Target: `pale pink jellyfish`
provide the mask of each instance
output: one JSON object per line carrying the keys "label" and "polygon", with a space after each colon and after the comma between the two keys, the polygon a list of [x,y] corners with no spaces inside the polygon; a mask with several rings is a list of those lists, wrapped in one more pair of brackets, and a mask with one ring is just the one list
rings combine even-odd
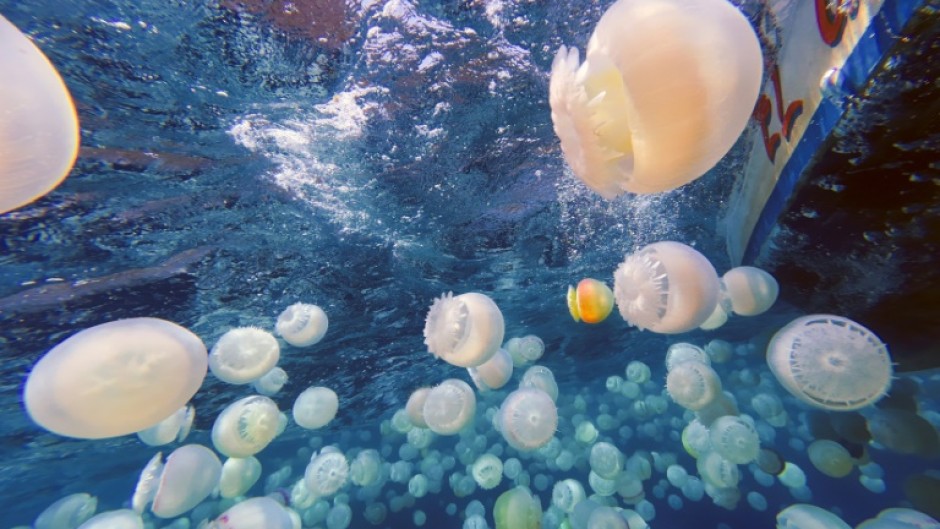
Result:
{"label": "pale pink jellyfish", "polygon": [[447,293],[434,301],[427,316],[424,330],[425,344],[433,355],[459,367],[475,367],[484,363],[496,353],[503,339],[505,328],[502,314],[493,300],[484,294],[476,293],[467,293],[454,297],[451,293]]}
{"label": "pale pink jellyfish", "polygon": [[257,497],[248,499],[236,504],[224,512],[207,525],[206,529],[294,529],[293,521],[287,510],[276,501],[268,497]]}
{"label": "pale pink jellyfish", "polygon": [[150,446],[161,446],[178,440],[182,441],[188,434],[194,419],[194,411],[192,406],[187,406],[180,409],[169,417],[157,424],[147,429],[137,432],[137,435],[141,441]]}
{"label": "pale pink jellyfish", "polygon": [[529,367],[523,375],[519,385],[520,388],[534,388],[544,391],[553,401],[557,401],[559,390],[554,375],[550,369],[544,366],[536,366]]}
{"label": "pale pink jellyfish", "polygon": [[503,387],[508,382],[512,375],[513,371],[513,361],[508,352],[504,349],[500,348],[494,356],[479,366],[468,368],[468,371],[476,387],[481,391],[495,390]]}
{"label": "pale pink jellyfish", "polygon": [[76,109],[66,86],[53,65],[33,42],[4,17],[0,15],[0,48],[6,51],[0,55],[0,71],[4,72],[5,82],[0,83],[0,113],[3,117],[0,121],[0,215],[27,204],[48,193],[63,181],[69,173],[77,157],[79,145],[79,127]]}
{"label": "pale pink jellyfish", "polygon": [[719,299],[719,280],[714,268],[702,254],[685,244],[669,241],[650,244],[627,257],[614,273],[614,293],[621,316],[631,325],[658,333],[671,334],[693,330],[706,321],[712,313]]}
{"label": "pale pink jellyfish", "polygon": [[295,401],[292,410],[293,418],[298,425],[306,429],[316,429],[327,425],[336,415],[339,406],[338,397],[334,391],[325,387],[311,387],[300,394]]}
{"label": "pale pink jellyfish", "polygon": [[295,303],[283,311],[278,317],[275,330],[285,341],[296,347],[306,347],[318,343],[325,335],[328,329],[328,318],[325,312],[317,305],[302,303]]}
{"label": "pale pink jellyfish", "polygon": [[669,371],[666,380],[666,390],[670,397],[678,404],[684,408],[693,411],[701,410],[718,398],[722,390],[720,378],[710,366],[696,361],[686,361],[678,364]]}
{"label": "pale pink jellyfish", "polygon": [[431,389],[427,396],[423,409],[423,416],[428,428],[439,435],[454,435],[470,423],[476,410],[476,398],[473,389],[466,383],[457,379],[448,379]]}
{"label": "pale pink jellyfish", "polygon": [[276,366],[280,356],[280,347],[275,337],[269,332],[253,327],[243,327],[230,330],[223,335],[212,349],[209,358],[209,368],[216,377],[225,382],[233,384],[245,384],[258,380]]}
{"label": "pale pink jellyfish", "polygon": [[347,483],[350,471],[348,462],[344,454],[338,451],[329,451],[325,450],[312,458],[306,468],[304,479],[307,489],[317,497],[324,497],[331,496],[337,492]]}
{"label": "pale pink jellyfish", "polygon": [[229,458],[223,463],[219,485],[219,492],[221,497],[226,498],[234,498],[243,495],[257,482],[261,475],[262,471],[261,463],[254,456],[250,456],[245,458]]}
{"label": "pale pink jellyfish", "polygon": [[57,345],[37,362],[26,381],[23,396],[27,412],[36,423],[52,432],[71,437],[97,439],[125,435],[146,429],[169,417],[187,403],[200,387],[207,371],[207,355],[205,346],[199,337],[182,327],[171,322],[154,318],[135,318],[106,323],[81,331]]}
{"label": "pale pink jellyfish", "polygon": [[97,499],[86,493],[75,493],[64,497],[53,503],[43,510],[33,523],[33,529],[59,529],[63,527],[77,527],[94,515],[97,507]]}
{"label": "pale pink jellyfish", "polygon": [[721,279],[725,294],[734,313],[743,316],[752,316],[760,314],[768,310],[776,300],[779,292],[779,286],[774,277],[762,269],[746,266],[733,268],[724,274]]}
{"label": "pale pink jellyfish", "polygon": [[214,423],[211,436],[214,447],[221,453],[229,457],[248,457],[260,452],[274,439],[278,432],[280,413],[274,401],[267,397],[254,395],[241,399],[227,406],[219,415]]}
{"label": "pale pink jellyfish", "polygon": [[223,465],[212,451],[202,445],[192,444],[175,449],[167,458],[151,507],[152,512],[159,518],[172,518],[189,511],[209,496],[219,483]]}
{"label": "pale pink jellyfish", "polygon": [[525,452],[535,450],[545,445],[554,437],[558,424],[558,413],[554,402],[550,396],[541,390],[533,388],[521,388],[508,395],[501,405],[498,414],[499,430],[509,445],[518,450]]}
{"label": "pale pink jellyfish", "polygon": [[415,426],[423,428],[427,427],[423,414],[424,405],[431,388],[425,387],[421,387],[412,392],[406,404],[406,414],[411,423]]}

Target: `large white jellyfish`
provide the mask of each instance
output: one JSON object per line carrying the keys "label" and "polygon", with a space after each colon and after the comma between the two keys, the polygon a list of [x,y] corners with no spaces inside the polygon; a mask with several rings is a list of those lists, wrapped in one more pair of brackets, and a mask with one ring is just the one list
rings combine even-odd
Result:
{"label": "large white jellyfish", "polygon": [[588,44],[584,62],[580,64],[578,50],[562,46],[551,67],[550,102],[555,132],[559,136],[564,157],[577,177],[607,199],[625,192],[654,193],[673,189],[700,177],[726,154],[745,128],[757,100],[762,78],[762,54],[754,29],[738,9],[726,0],[621,0],[613,4],[600,19]]}
{"label": "large white jellyfish", "polygon": [[294,529],[294,524],[286,509],[274,500],[268,497],[259,497],[246,500],[236,504],[224,512],[207,526],[206,529]]}
{"label": "large white jellyfish", "polygon": [[74,164],[79,149],[79,126],[75,106],[65,84],[52,64],[33,42],[4,17],[0,15],[0,49],[5,50],[0,56],[0,71],[4,72],[5,82],[0,85],[0,147],[0,215],[29,203],[51,191],[65,179]]}
{"label": "large white jellyfish", "polygon": [[278,317],[275,328],[276,333],[290,344],[296,347],[306,347],[318,343],[325,335],[328,329],[328,318],[325,312],[317,305],[302,303],[295,303],[284,310]]}
{"label": "large white jellyfish", "polygon": [[37,362],[26,381],[23,398],[27,412],[36,423],[50,431],[70,437],[96,439],[125,435],[149,428],[170,416],[187,403],[201,386],[207,372],[207,355],[205,346],[198,336],[175,323],[155,318],[135,318],[106,323],[81,331],[56,346]]}
{"label": "large white jellyfish", "polygon": [[659,333],[672,334],[690,331],[700,326],[712,313],[719,299],[719,279],[713,266],[702,254],[685,244],[669,241],[664,241],[648,245],[626,257],[614,274],[614,294],[622,318],[633,326]]}
{"label": "large white jellyfish", "polygon": [[558,424],[558,413],[554,402],[550,396],[541,390],[533,388],[521,388],[508,395],[501,405],[498,414],[499,430],[509,445],[518,450],[524,452],[535,450],[545,445],[554,437]]}
{"label": "large white jellyfish", "polygon": [[298,425],[306,429],[315,429],[323,427],[333,420],[338,410],[338,397],[334,391],[325,387],[311,387],[300,394],[295,401],[292,410],[293,418]]}
{"label": "large white jellyfish", "polygon": [[152,512],[159,518],[173,518],[192,509],[210,495],[218,485],[222,470],[222,464],[212,451],[202,445],[192,444],[175,449],[167,458],[151,507]]}
{"label": "large white jellyfish", "polygon": [[819,314],[798,318],[784,327],[773,336],[767,348],[767,362],[775,377],[785,389],[802,401],[815,407],[839,411],[859,409],[880,400],[887,392],[892,374],[892,363],[885,344],[869,330],[854,321],[839,316]]}
{"label": "large white jellyfish", "polygon": [[213,444],[218,451],[226,456],[243,458],[254,455],[264,449],[277,435],[280,413],[274,401],[267,397],[255,395],[243,398],[227,406],[216,419],[211,434]]}
{"label": "large white jellyfish", "polygon": [[257,380],[275,367],[280,357],[280,348],[276,339],[271,333],[254,327],[242,327],[229,330],[222,335],[209,354],[209,368],[214,375],[224,382],[235,384],[246,384]]}
{"label": "large white jellyfish", "polygon": [[497,351],[502,343],[505,328],[502,314],[493,300],[484,294],[476,293],[468,293],[456,296],[449,292],[434,301],[427,316],[424,331],[425,343],[432,354],[455,366],[462,367],[476,367],[490,359]]}
{"label": "large white jellyfish", "polygon": [[423,408],[423,416],[428,428],[435,433],[442,435],[451,435],[455,434],[465,427],[472,420],[476,410],[476,398],[473,389],[466,383],[457,379],[448,379],[431,389],[426,398]]}

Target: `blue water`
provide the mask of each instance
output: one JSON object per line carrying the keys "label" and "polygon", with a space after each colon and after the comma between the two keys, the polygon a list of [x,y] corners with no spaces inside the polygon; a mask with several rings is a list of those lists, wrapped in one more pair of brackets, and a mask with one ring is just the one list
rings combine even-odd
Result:
{"label": "blue water", "polygon": [[[228,328],[253,325],[270,330],[282,309],[297,301],[317,303],[329,314],[330,328],[323,342],[306,350],[283,345],[280,365],[290,374],[289,382],[274,399],[283,411],[301,391],[312,385],[330,386],[340,396],[340,412],[330,426],[311,434],[294,425],[258,456],[265,472],[248,496],[265,495],[265,481],[271,473],[288,464],[293,470],[287,489],[303,474],[310,448],[333,444],[348,454],[370,446],[396,462],[404,435],[382,439],[379,426],[403,406],[412,390],[447,378],[470,378],[428,354],[422,335],[424,318],[435,297],[449,291],[487,293],[498,304],[506,322],[506,338],[537,334],[547,346],[541,363],[553,371],[561,389],[559,438],[571,438],[575,395],[588,400],[587,416],[630,407],[628,400],[605,390],[605,379],[641,359],[653,369],[644,395],[660,395],[666,373],[662,361],[666,348],[677,340],[703,345],[716,337],[740,347],[732,362],[715,366],[727,389],[740,392],[740,411],[757,416],[748,403],[755,388],[733,382],[746,367],[774,384],[761,353],[771,333],[803,312],[784,299],[760,317],[734,318],[723,329],[668,337],[631,328],[615,313],[600,326],[572,322],[565,305],[565,289],[585,276],[610,282],[613,270],[628,252],[662,239],[690,244],[710,259],[720,274],[730,267],[718,225],[751,146],[743,139],[703,178],[672,192],[605,201],[585,188],[566,168],[553,132],[546,96],[551,59],[560,45],[583,45],[608,2],[430,1],[364,1],[344,8],[337,2],[0,0],[0,13],[30,35],[62,73],[80,111],[82,151],[74,170],[59,188],[35,203],[0,217],[0,528],[29,525],[46,506],[69,493],[87,492],[98,498],[98,512],[126,507],[140,471],[157,450],[130,436],[99,441],[70,440],[41,430],[22,410],[21,387],[30,368],[50,348],[81,329],[127,317],[162,317],[190,328],[210,347]],[[779,481],[766,488],[742,465],[741,500],[733,510],[713,505],[708,496],[673,510],[666,497],[680,492],[663,481],[663,468],[643,484],[656,515],[650,527],[774,527],[774,516],[791,503],[811,503],[839,513],[853,527],[887,507],[911,506],[902,489],[909,476],[936,466],[936,459],[897,454],[877,445],[867,447],[872,460],[884,469],[885,493],[873,493],[859,483],[859,470],[837,481],[820,473],[811,464],[803,447],[812,439],[798,426],[810,410],[776,386],[791,420],[763,443],[806,471],[811,498],[796,499]],[[672,419],[683,420],[682,409],[671,403],[662,417],[627,416],[629,440],[615,430],[601,432],[628,456],[638,453],[666,453],[695,475],[695,462],[684,450]],[[509,479],[487,492],[455,498],[446,472],[441,492],[408,502],[378,527],[412,527],[414,510],[428,515],[427,527],[461,527],[463,510],[472,499],[482,502],[491,528],[494,499],[513,486]],[[251,388],[226,385],[209,374],[192,403],[197,408],[191,442],[207,445],[215,415]],[[551,470],[539,456],[519,456],[529,474],[550,477],[547,490],[534,489],[544,510],[551,504],[551,484],[556,480],[574,478],[588,489],[586,449],[569,472]],[[919,410],[937,427],[940,381],[929,371],[912,376],[920,385]],[[487,447],[504,444],[482,414],[490,406],[497,406],[506,391],[479,396],[476,434],[486,436]],[[373,527],[362,516],[365,503],[348,484],[345,490],[354,513],[351,527]],[[387,505],[407,493],[407,484],[387,483],[379,496]],[[437,437],[430,448],[448,456],[463,437]],[[317,26],[297,24],[294,8],[322,13]],[[767,498],[767,510],[757,511],[743,497],[756,490]],[[741,7],[755,21],[764,7],[752,1]],[[200,514],[218,515],[216,504],[198,508]]]}

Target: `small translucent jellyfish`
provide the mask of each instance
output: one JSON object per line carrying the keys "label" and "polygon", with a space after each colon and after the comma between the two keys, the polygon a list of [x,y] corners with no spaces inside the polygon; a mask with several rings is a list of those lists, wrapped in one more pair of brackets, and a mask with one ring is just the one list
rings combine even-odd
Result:
{"label": "small translucent jellyfish", "polygon": [[721,393],[721,382],[718,376],[710,366],[698,362],[691,361],[678,364],[666,376],[666,389],[671,399],[684,408],[693,411],[702,410],[716,399]]}
{"label": "small translucent jellyfish", "polygon": [[607,506],[600,506],[592,511],[587,523],[586,529],[630,529],[625,519],[614,508]]}
{"label": "small translucent jellyfish", "polygon": [[78,529],[144,529],[144,524],[140,514],[130,509],[118,509],[120,510],[109,511],[98,514],[89,519],[78,527]]}
{"label": "small translucent jellyfish", "polygon": [[245,458],[229,458],[223,463],[219,485],[219,492],[222,498],[233,498],[244,495],[260,478],[262,471],[261,463],[254,456],[250,456]]}
{"label": "small translucent jellyfish", "polygon": [[468,371],[476,387],[481,391],[495,390],[503,387],[508,382],[512,375],[513,371],[513,362],[511,357],[506,350],[501,348],[488,360],[479,366],[468,368]]}
{"label": "small translucent jellyfish", "polygon": [[191,426],[194,415],[191,411],[193,407],[187,406],[180,409],[162,421],[147,429],[137,432],[137,436],[141,441],[150,446],[161,446],[176,441],[180,434],[181,430],[184,426],[188,429]]}
{"label": "small translucent jellyfish", "polygon": [[23,395],[26,409],[32,420],[49,431],[69,437],[99,439],[124,435],[144,430],[164,420],[185,405],[201,386],[207,372],[207,355],[205,346],[198,336],[175,323],[155,318],[134,318],[101,324],[79,332],[57,345],[38,361],[28,376]]}
{"label": "small translucent jellyfish", "polygon": [[681,363],[691,361],[701,363],[706,365],[710,365],[711,361],[709,356],[704,349],[693,344],[683,342],[679,342],[671,345],[667,350],[664,361],[667,371],[671,371],[675,366]]}
{"label": "small translucent jellyfish", "polygon": [[484,363],[496,353],[502,343],[505,329],[502,314],[493,300],[484,294],[476,293],[466,293],[455,297],[450,293],[446,293],[434,301],[427,316],[424,331],[425,342],[430,353],[453,365],[460,367],[475,367]]}
{"label": "small translucent jellyfish", "polygon": [[613,479],[621,472],[625,458],[618,448],[607,442],[598,442],[591,447],[589,458],[589,463],[592,471],[601,477],[608,480]]}
{"label": "small translucent jellyfish", "polygon": [[561,46],[553,61],[549,92],[554,130],[560,139],[563,155],[577,177],[606,199],[624,193],[658,193],[679,187],[705,174],[728,152],[747,125],[761,88],[763,60],[760,45],[751,24],[734,5],[724,0],[668,0],[620,1],[614,3],[602,16],[589,40],[584,62],[579,64],[578,49]]}
{"label": "small translucent jellyfish", "polygon": [[732,488],[736,487],[740,479],[740,474],[737,466],[716,452],[712,451],[704,454],[699,457],[697,461],[697,469],[699,474],[704,481],[719,489]]}
{"label": "small translucent jellyfish", "polygon": [[328,329],[328,318],[325,312],[319,306],[305,303],[295,303],[286,308],[278,317],[275,326],[275,332],[293,347],[305,347],[313,345],[321,341]]}
{"label": "small translucent jellyfish", "polygon": [[539,389],[545,392],[553,401],[557,401],[559,392],[557,383],[553,374],[550,369],[544,366],[532,366],[524,373],[520,382],[520,388],[532,388]]}
{"label": "small translucent jellyfish", "polygon": [[507,396],[500,407],[498,418],[501,433],[508,444],[519,451],[526,452],[535,450],[545,445],[554,437],[558,424],[558,416],[555,404],[551,397],[541,390],[532,388],[520,388]]}
{"label": "small translucent jellyfish", "polygon": [[713,339],[706,345],[704,349],[712,363],[720,364],[728,362],[733,357],[733,347],[729,342],[719,339]]}
{"label": "small translucent jellyfish", "polygon": [[387,509],[383,503],[378,502],[376,503],[370,503],[366,506],[363,514],[367,521],[373,525],[377,526],[382,524],[387,515]]}
{"label": "small translucent jellyfish", "polygon": [[578,424],[575,433],[575,439],[582,444],[586,445],[590,445],[596,441],[599,435],[599,433],[593,423],[590,421],[585,420]]}
{"label": "small translucent jellyfish", "polygon": [[605,320],[611,312],[614,304],[613,292],[605,283],[591,278],[584,278],[578,284],[576,288],[569,285],[567,295],[567,302],[570,314],[576,322],[581,321],[591,324],[596,324]]}
{"label": "small translucent jellyfish", "polygon": [[769,309],[776,301],[779,291],[779,285],[772,275],[761,269],[748,266],[740,266],[727,271],[722,277],[723,291],[731,305],[731,310],[736,314],[744,316],[752,316],[761,314]]}
{"label": "small translucent jellyfish", "polygon": [[471,472],[474,479],[481,489],[488,490],[495,488],[501,482],[503,470],[503,466],[502,462],[499,458],[492,454],[486,453],[477,458],[472,467]]}
{"label": "small translucent jellyfish", "polygon": [[824,509],[813,505],[798,503],[790,506],[780,511],[776,517],[778,529],[853,529],[849,525],[836,515]]}
{"label": "small translucent jellyfish", "polygon": [[851,320],[839,316],[820,314],[798,318],[784,327],[773,336],[767,349],[767,363],[779,383],[793,395],[809,405],[824,409],[844,411],[862,408],[877,401],[887,393],[892,374],[892,363],[886,347],[871,331]]}
{"label": "small translucent jellyfish", "polygon": [[590,488],[599,496],[607,497],[612,495],[616,492],[617,486],[617,481],[606,479],[601,477],[592,470],[589,474],[589,478],[588,480]]}
{"label": "small translucent jellyfish", "polygon": [[407,417],[414,426],[425,428],[427,425],[424,419],[423,412],[424,405],[431,388],[425,387],[421,387],[412,392],[406,404],[406,408]]}
{"label": "small translucent jellyfish", "polygon": [[628,380],[637,384],[642,384],[649,380],[651,376],[651,371],[648,365],[641,361],[631,361],[626,368],[625,373]]}
{"label": "small translucent jellyfish", "polygon": [[713,449],[728,460],[736,464],[747,464],[754,461],[757,457],[760,449],[760,440],[751,418],[747,416],[733,416],[729,415],[717,418],[710,426],[710,441]]}
{"label": "small translucent jellyfish", "polygon": [[410,495],[416,498],[423,498],[428,492],[428,478],[422,474],[417,474],[412,476],[408,482],[408,490]]}
{"label": "small translucent jellyfish", "polygon": [[755,461],[758,468],[765,473],[770,475],[775,476],[783,472],[785,466],[785,462],[777,452],[768,448],[761,448]]}
{"label": "small translucent jellyfish", "polygon": [[666,473],[668,482],[673,486],[681,489],[689,479],[687,470],[683,467],[677,464],[673,464],[668,467]]}
{"label": "small translucent jellyfish", "polygon": [[521,367],[532,363],[540,359],[544,353],[545,346],[543,341],[537,336],[531,335],[521,337],[513,338],[506,342],[504,349],[509,353],[515,367]]}
{"label": "small translucent jellyfish", "polygon": [[279,367],[274,367],[257,380],[252,383],[252,387],[260,394],[266,396],[272,396],[278,393],[288,381],[288,376],[285,370]]}
{"label": "small translucent jellyfish", "polygon": [[237,503],[225,511],[207,525],[205,529],[294,529],[293,521],[285,508],[276,501],[268,497],[256,497]]}
{"label": "small translucent jellyfish", "polygon": [[141,472],[132,497],[131,504],[133,510],[141,515],[148,505],[152,502],[157,490],[164,468],[162,457],[162,452],[159,452],[153,456]]}
{"label": "small translucent jellyfish", "polygon": [[940,522],[925,513],[909,508],[901,508],[897,507],[882,510],[876,517],[865,521],[856,527],[856,529],[940,529]]}
{"label": "small translucent jellyfish", "polygon": [[577,504],[586,498],[586,493],[581,483],[574,479],[564,479],[555,483],[552,492],[552,504],[559,509],[566,513],[571,513]]}
{"label": "small translucent jellyfish", "polygon": [[85,493],[75,493],[64,497],[51,504],[39,514],[33,524],[33,529],[49,529],[72,528],[79,526],[94,515],[97,507],[97,499],[89,494]]}
{"label": "small translucent jellyfish", "polygon": [[333,420],[338,410],[338,397],[334,391],[325,387],[310,387],[299,395],[295,401],[292,410],[292,415],[296,423],[304,429],[315,429],[323,427]]}
{"label": "small translucent jellyfish", "polygon": [[619,311],[624,320],[631,325],[658,333],[671,334],[686,332],[699,327],[712,313],[718,301],[719,291],[719,280],[714,268],[702,254],[685,244],[669,241],[651,244],[626,257],[614,274],[614,292]]}
{"label": "small translucent jellyfish", "polygon": [[854,468],[854,462],[848,451],[840,444],[831,440],[816,440],[808,446],[807,451],[810,460],[814,467],[822,473],[833,478],[841,478],[847,476]]}
{"label": "small translucent jellyfish", "polygon": [[260,378],[275,367],[280,357],[280,347],[275,337],[269,332],[253,327],[242,327],[229,330],[222,335],[209,354],[209,369],[218,379],[231,384],[247,384]]}
{"label": "small translucent jellyfish", "polygon": [[496,501],[493,510],[495,529],[537,529],[541,528],[542,514],[541,506],[538,497],[531,494],[526,487],[516,487],[501,494]]}
{"label": "small translucent jellyfish", "polygon": [[209,496],[218,485],[221,476],[222,464],[214,452],[203,446],[196,444],[190,444],[176,449],[167,457],[151,507],[152,514],[161,518],[174,518],[192,509]]}
{"label": "small translucent jellyfish", "polygon": [[306,468],[304,479],[307,488],[318,497],[331,496],[346,484],[349,476],[349,466],[346,458],[342,453],[334,451],[327,452],[323,451],[312,459]]}
{"label": "small translucent jellyfish", "polygon": [[448,379],[431,389],[425,401],[423,409],[423,416],[428,428],[439,435],[452,435],[457,433],[471,422],[476,410],[476,398],[473,389],[466,383],[457,379]]}
{"label": "small translucent jellyfish", "polygon": [[783,470],[778,474],[778,478],[783,485],[791,489],[797,489],[806,486],[806,477],[805,472],[796,464],[788,461],[784,463]]}
{"label": "small translucent jellyfish", "polygon": [[768,393],[760,393],[751,398],[751,405],[761,418],[765,420],[774,427],[781,427],[785,425],[787,421],[787,415],[779,398],[772,394]]}
{"label": "small translucent jellyfish", "polygon": [[249,457],[263,450],[274,438],[277,434],[280,413],[274,401],[267,397],[255,395],[243,398],[227,406],[216,419],[211,434],[213,445],[219,452],[229,457]]}
{"label": "small translucent jellyfish", "polygon": [[79,125],[76,110],[68,89],[53,65],[33,42],[4,17],[0,15],[0,48],[8,51],[0,57],[0,69],[8,80],[0,86],[3,119],[0,123],[0,206],[0,215],[29,203],[48,193],[62,182],[69,173],[77,157],[79,146]]}

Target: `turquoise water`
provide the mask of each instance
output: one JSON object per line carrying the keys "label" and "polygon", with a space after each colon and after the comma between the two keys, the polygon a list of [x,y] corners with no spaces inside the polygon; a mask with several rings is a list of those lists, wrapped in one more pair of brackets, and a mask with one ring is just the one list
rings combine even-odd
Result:
{"label": "turquoise water", "polygon": [[[254,393],[250,386],[229,386],[210,373],[194,398],[195,422],[185,442],[150,448],[133,435],[82,441],[49,433],[31,421],[21,399],[26,375],[45,352],[82,329],[118,319],[156,316],[185,326],[211,348],[231,327],[254,326],[271,331],[281,310],[298,301],[318,304],[329,315],[329,330],[320,344],[300,349],[281,341],[280,363],[290,380],[272,399],[288,414],[296,396],[309,386],[328,386],[339,396],[339,412],[327,427],[308,432],[292,422],[258,457],[264,472],[246,496],[272,495],[293,505],[307,527],[324,527],[323,510],[349,504],[352,527],[462,527],[468,514],[480,513],[491,528],[496,497],[520,484],[540,499],[544,527],[557,527],[564,517],[551,507],[554,483],[575,478],[591,495],[589,449],[599,441],[615,445],[641,481],[645,500],[614,494],[601,502],[640,513],[651,527],[773,528],[779,510],[804,502],[832,511],[854,526],[890,507],[937,508],[936,453],[895,448],[831,430],[831,417],[796,400],[774,379],[763,356],[773,332],[809,310],[798,273],[780,277],[780,300],[764,315],[732,318],[722,329],[667,336],[631,328],[617,313],[596,326],[573,322],[565,302],[565,289],[587,276],[613,284],[613,272],[625,256],[650,243],[671,239],[690,245],[707,257],[720,274],[731,268],[720,228],[735,180],[747,163],[750,144],[744,136],[708,175],[669,193],[602,199],[574,178],[562,158],[547,103],[550,61],[561,44],[583,47],[606,6],[588,2],[227,2],[0,1],[0,12],[33,39],[61,73],[78,106],[82,149],[69,179],[41,200],[0,217],[0,349],[4,354],[1,400],[4,448],[0,454],[0,526],[30,525],[49,504],[72,493],[97,497],[97,513],[129,507],[139,473],[154,455],[192,442],[210,447],[214,419],[231,402]],[[437,296],[449,292],[482,292],[496,301],[505,322],[505,339],[536,334],[546,345],[538,364],[550,368],[559,386],[557,440],[533,454],[513,450],[492,426],[492,415],[527,368],[519,366],[504,390],[477,393],[476,421],[457,436],[437,436],[419,451],[390,422],[415,389],[469,374],[430,355],[424,341],[425,316]],[[761,445],[805,472],[805,486],[789,486],[750,463],[741,465],[738,486],[721,501],[670,484],[665,470],[675,463],[695,477],[698,469],[679,436],[692,416],[665,395],[665,350],[678,341],[704,346],[716,338],[731,343],[734,354],[712,365],[741,412],[755,418]],[[369,488],[351,484],[311,507],[288,497],[313,453],[332,444],[352,461],[363,449],[374,448],[395,478]],[[880,409],[902,408],[915,411],[937,439],[940,380],[935,371],[895,372],[891,397],[853,417],[874,418]],[[482,452],[520,461],[523,473],[488,490],[459,483]],[[833,479],[815,468],[805,449],[815,438],[837,438],[858,459],[848,476]],[[143,515],[151,527],[197,527],[232,504],[211,495],[177,520]],[[610,390],[632,360],[648,363],[652,377],[626,394]],[[777,395],[786,413],[784,424],[770,425],[751,404],[758,393]],[[591,443],[575,440],[576,428],[587,420],[600,431]],[[408,483],[419,472],[429,479],[429,493],[416,498]],[[770,6],[750,1],[740,8],[756,24]],[[762,45],[784,29],[761,26]],[[365,516],[370,509],[388,512],[376,525]]]}

